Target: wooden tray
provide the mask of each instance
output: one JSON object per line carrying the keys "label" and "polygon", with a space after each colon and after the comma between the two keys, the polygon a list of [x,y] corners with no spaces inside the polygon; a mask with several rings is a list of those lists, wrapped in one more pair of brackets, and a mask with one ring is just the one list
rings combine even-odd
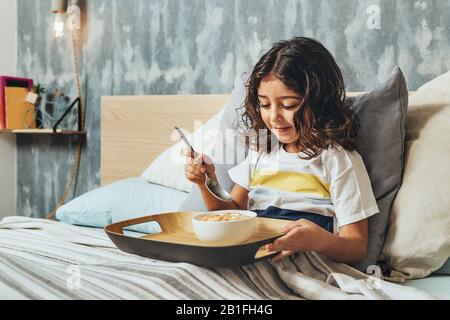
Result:
{"label": "wooden tray", "polygon": [[[287,220],[264,218],[257,218],[256,231],[250,239],[238,245],[226,246],[215,245],[214,243],[198,240],[193,229],[191,217],[199,213],[191,212],[169,212],[119,222],[106,226],[105,231],[114,244],[122,251],[150,258],[175,262],[185,262],[208,267],[226,267],[239,266],[256,262],[271,257],[277,253],[265,250],[264,245],[272,242],[282,234],[278,231],[291,221]],[[149,234],[139,237],[126,236],[122,230],[129,226],[144,223],[156,220],[160,226],[162,232],[157,234]]]}

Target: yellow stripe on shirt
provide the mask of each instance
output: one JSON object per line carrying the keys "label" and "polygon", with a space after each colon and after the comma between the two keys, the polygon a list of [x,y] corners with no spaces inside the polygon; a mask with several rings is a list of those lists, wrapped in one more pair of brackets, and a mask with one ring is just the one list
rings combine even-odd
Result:
{"label": "yellow stripe on shirt", "polygon": [[312,174],[292,172],[280,171],[257,170],[254,174],[251,181],[251,188],[260,185],[269,187],[280,191],[306,193],[317,195],[326,198],[330,198],[330,188],[329,184],[324,182],[319,178]]}

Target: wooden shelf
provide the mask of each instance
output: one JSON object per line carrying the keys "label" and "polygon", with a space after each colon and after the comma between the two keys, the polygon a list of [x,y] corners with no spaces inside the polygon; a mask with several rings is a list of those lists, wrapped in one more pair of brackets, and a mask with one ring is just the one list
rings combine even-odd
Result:
{"label": "wooden shelf", "polygon": [[56,132],[53,132],[53,129],[0,129],[0,133],[4,133],[23,134],[57,134],[62,135],[60,134],[67,135],[85,135],[87,131],[74,131],[57,129]]}

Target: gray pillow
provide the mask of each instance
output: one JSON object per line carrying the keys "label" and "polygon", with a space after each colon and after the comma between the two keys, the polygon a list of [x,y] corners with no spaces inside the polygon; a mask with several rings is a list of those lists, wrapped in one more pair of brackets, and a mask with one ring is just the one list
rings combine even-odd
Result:
{"label": "gray pillow", "polygon": [[450,275],[450,258],[449,258],[440,269],[436,270],[433,274],[440,275]]}
{"label": "gray pillow", "polygon": [[[404,77],[400,69],[396,66],[386,82],[371,92],[363,94],[348,100],[360,120],[359,143],[358,150],[364,161],[369,175],[380,212],[369,218],[369,244],[368,253],[365,259],[353,267],[365,272],[368,266],[376,264],[381,251],[388,223],[392,204],[395,196],[401,184],[404,158],[405,121],[408,99],[408,92]],[[239,109],[243,104],[245,97],[245,83],[247,76],[243,75],[237,79],[230,100],[225,107],[224,113],[221,120],[221,131],[237,127],[237,111],[240,115],[243,109]],[[188,197],[181,205],[181,210],[206,211],[198,188],[194,186]],[[216,163],[216,171],[219,181],[229,192],[234,184],[226,172],[244,159],[240,158],[233,164]],[[227,146],[235,146],[239,154],[246,154],[246,148],[234,139],[233,144],[228,143]],[[225,141],[224,133],[218,141],[218,146],[222,148]]]}
{"label": "gray pillow", "polygon": [[376,264],[380,255],[388,224],[393,201],[401,185],[404,160],[405,120],[408,102],[408,92],[404,76],[400,68],[396,67],[391,74],[386,82],[371,92],[360,95],[354,98],[352,108],[359,117],[360,125],[358,149],[365,163],[380,212],[369,218],[369,242],[368,253],[363,261],[353,267],[365,272],[368,266]]}

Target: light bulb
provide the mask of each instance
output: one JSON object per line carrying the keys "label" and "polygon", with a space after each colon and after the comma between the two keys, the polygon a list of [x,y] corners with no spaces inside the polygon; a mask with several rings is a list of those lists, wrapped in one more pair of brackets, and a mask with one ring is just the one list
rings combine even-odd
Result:
{"label": "light bulb", "polygon": [[64,13],[57,13],[55,14],[54,27],[54,34],[55,38],[62,38],[64,35]]}

